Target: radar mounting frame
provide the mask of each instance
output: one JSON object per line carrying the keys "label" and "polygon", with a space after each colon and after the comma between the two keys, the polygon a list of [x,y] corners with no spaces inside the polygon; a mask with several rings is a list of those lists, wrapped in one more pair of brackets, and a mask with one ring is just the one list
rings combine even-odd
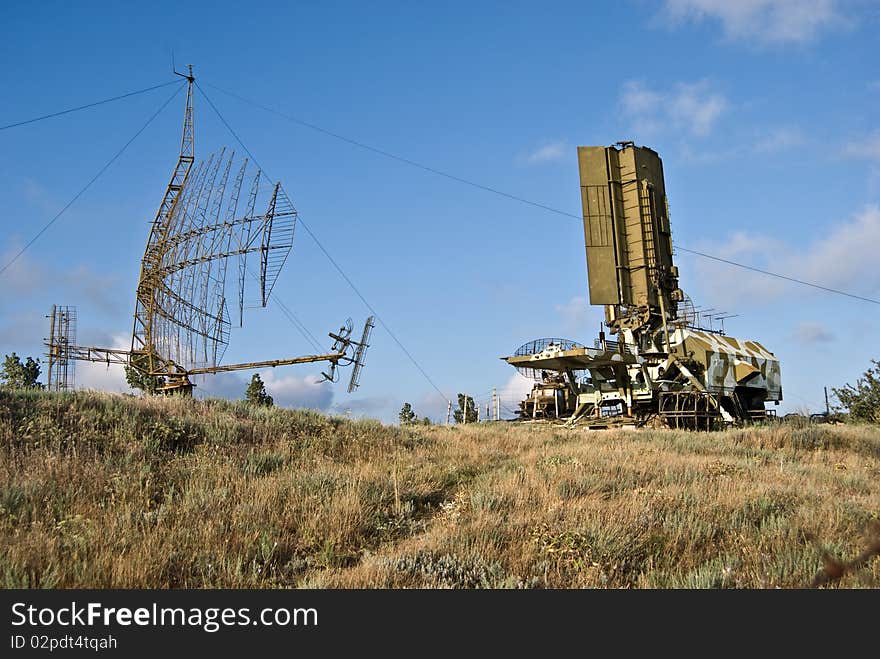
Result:
{"label": "radar mounting frame", "polygon": [[[53,307],[50,335],[46,342],[51,370],[55,368],[54,388],[72,387],[70,360],[124,364],[152,381],[159,392],[191,394],[193,386],[189,376],[322,361],[328,361],[335,381],[337,365],[356,364],[349,390],[356,388],[374,317],[368,319],[361,342],[352,341],[350,320],[347,333],[330,334],[335,343],[328,353],[236,364],[220,364],[229,341],[231,322],[225,290],[228,260],[238,260],[238,324],[242,326],[245,303],[245,278],[249,272],[259,283],[259,305],[265,308],[292,248],[298,213],[279,181],[273,184],[262,215],[255,212],[263,176],[258,167],[251,178],[243,213],[239,213],[239,199],[247,176],[248,158],[244,158],[230,181],[236,154],[223,149],[203,162],[195,163],[193,97],[195,78],[190,64],[187,73],[174,72],[187,80],[183,127],[178,159],[149,232],[135,297],[135,309],[130,350],[78,346],[62,328],[60,307]],[[259,275],[255,275],[246,264],[248,254],[259,254]]]}

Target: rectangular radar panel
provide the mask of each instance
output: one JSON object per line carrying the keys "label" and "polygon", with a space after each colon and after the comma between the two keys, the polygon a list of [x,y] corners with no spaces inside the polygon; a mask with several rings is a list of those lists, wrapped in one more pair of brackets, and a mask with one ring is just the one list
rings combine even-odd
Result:
{"label": "rectangular radar panel", "polygon": [[652,149],[625,142],[615,146],[578,147],[578,154],[590,299],[592,305],[658,306],[660,293],[656,284],[658,273],[674,274],[671,237],[661,158]]}

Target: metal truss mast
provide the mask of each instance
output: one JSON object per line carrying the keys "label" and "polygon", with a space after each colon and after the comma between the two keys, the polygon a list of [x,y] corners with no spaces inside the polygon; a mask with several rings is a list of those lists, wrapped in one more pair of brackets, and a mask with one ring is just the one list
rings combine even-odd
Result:
{"label": "metal truss mast", "polygon": [[[330,337],[336,342],[328,353],[227,365],[220,364],[229,341],[231,322],[226,290],[228,260],[236,259],[237,322],[242,325],[250,278],[258,284],[253,294],[258,304],[265,307],[292,247],[298,213],[279,181],[268,185],[259,169],[250,169],[247,157],[236,161],[235,153],[224,148],[199,163],[195,158],[193,96],[195,79],[190,65],[184,75],[187,87],[183,126],[178,159],[150,229],[135,296],[134,321],[130,351],[73,345],[59,320],[69,317],[54,312],[47,346],[51,364],[56,367],[54,388],[71,386],[65,373],[71,360],[125,364],[153,381],[159,391],[190,393],[193,386],[188,376],[236,370],[325,361],[331,364],[329,379],[335,380],[338,365],[355,364],[350,392],[356,388],[373,322],[368,320],[361,342],[351,340],[351,321]],[[253,270],[247,261],[250,254],[256,257]]]}

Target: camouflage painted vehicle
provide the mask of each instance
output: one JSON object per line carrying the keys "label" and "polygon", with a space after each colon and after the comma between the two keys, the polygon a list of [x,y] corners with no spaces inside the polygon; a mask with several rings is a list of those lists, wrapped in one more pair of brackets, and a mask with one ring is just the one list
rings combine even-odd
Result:
{"label": "camouflage painted vehicle", "polygon": [[[624,141],[612,147],[578,147],[588,275],[591,304],[605,306],[606,325],[617,340],[607,340],[603,331],[592,348],[561,340],[529,342],[510,357],[501,358],[537,380],[530,396],[521,405],[521,418],[567,418],[572,422],[583,420],[598,426],[623,422],[643,424],[655,419],[674,427],[708,429],[725,424],[740,424],[768,417],[765,402],[782,400],[780,365],[774,354],[756,341],[731,338],[720,329],[702,327],[678,284],[678,271],[674,263],[661,157],[653,150]],[[567,389],[563,397],[557,391]]]}
{"label": "camouflage painted vehicle", "polygon": [[535,384],[529,396],[520,402],[518,413],[521,418],[541,419],[558,418],[569,415],[575,410],[577,403],[577,398],[571,391],[564,377],[557,374],[548,376]]}

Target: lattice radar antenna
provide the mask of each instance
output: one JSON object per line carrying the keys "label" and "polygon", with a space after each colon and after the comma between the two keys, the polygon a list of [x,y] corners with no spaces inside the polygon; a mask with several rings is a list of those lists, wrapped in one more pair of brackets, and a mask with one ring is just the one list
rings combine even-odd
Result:
{"label": "lattice radar antenna", "polygon": [[[251,167],[247,158],[237,161],[234,152],[223,149],[196,164],[194,144],[193,103],[194,78],[191,65],[187,74],[174,72],[188,80],[180,154],[159,208],[151,225],[137,286],[131,350],[83,347],[72,345],[54,313],[47,346],[51,362],[66,365],[72,360],[124,363],[149,380],[161,391],[191,393],[190,375],[324,361],[331,363],[329,380],[336,381],[338,365],[354,364],[349,393],[356,389],[374,319],[368,319],[361,342],[351,341],[351,321],[336,334],[330,333],[335,342],[327,354],[227,365],[220,364],[229,342],[232,321],[226,287],[230,259],[234,261],[236,322],[241,327],[248,298],[265,308],[292,248],[298,213],[279,181],[267,186],[260,168]],[[53,388],[67,388],[73,384],[64,367],[55,374]]]}
{"label": "lattice radar antenna", "polygon": [[[583,347],[580,343],[567,339],[559,338],[549,338],[543,338],[535,339],[524,344],[518,348],[514,354],[517,356],[525,356],[540,353],[548,349],[553,349],[566,351],[574,348]],[[524,366],[517,366],[516,369],[523,377],[539,382],[543,380],[543,369],[537,369]]]}

